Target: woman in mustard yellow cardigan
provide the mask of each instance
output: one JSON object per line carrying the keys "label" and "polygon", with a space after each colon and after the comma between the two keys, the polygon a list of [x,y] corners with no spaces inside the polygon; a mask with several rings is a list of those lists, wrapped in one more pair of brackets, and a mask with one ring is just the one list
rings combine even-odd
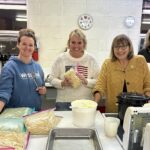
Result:
{"label": "woman in mustard yellow cardigan", "polygon": [[116,96],[120,94],[122,92],[135,92],[143,94],[150,96],[150,74],[147,63],[144,57],[139,55],[136,56],[134,55],[132,43],[128,36],[122,34],[115,37],[112,43],[111,50],[111,57],[110,59],[106,59],[103,64],[101,70],[99,74],[98,79],[94,88],[93,91],[95,101],[98,102],[100,101],[101,97],[105,96],[106,98],[105,104],[106,108],[106,112],[117,112],[118,109],[116,104],[117,100]]}

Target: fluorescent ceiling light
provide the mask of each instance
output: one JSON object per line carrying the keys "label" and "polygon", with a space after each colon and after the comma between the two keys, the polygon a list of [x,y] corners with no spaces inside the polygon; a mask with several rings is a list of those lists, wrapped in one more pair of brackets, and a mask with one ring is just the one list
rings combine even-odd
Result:
{"label": "fluorescent ceiling light", "polygon": [[143,21],[147,21],[148,22],[149,21],[150,23],[150,18],[143,18]]}
{"label": "fluorescent ceiling light", "polygon": [[150,24],[150,21],[142,21],[142,24]]}
{"label": "fluorescent ceiling light", "polygon": [[12,36],[17,35],[18,37],[18,31],[16,31],[8,30],[10,31],[6,30],[0,30],[0,36],[4,36],[11,35]]}
{"label": "fluorescent ceiling light", "polygon": [[26,0],[0,0],[0,3],[7,4],[26,4]]}
{"label": "fluorescent ceiling light", "polygon": [[143,9],[143,14],[150,14],[150,9]]}
{"label": "fluorescent ceiling light", "polygon": [[16,17],[16,21],[27,21],[27,16],[23,14],[17,14]]}
{"label": "fluorescent ceiling light", "polygon": [[16,18],[27,18],[27,16],[25,15],[18,15],[20,14],[16,15]]}
{"label": "fluorescent ceiling light", "polygon": [[27,10],[27,6],[25,5],[0,5],[0,9],[8,9],[21,10]]}
{"label": "fluorescent ceiling light", "polygon": [[21,18],[17,17],[16,20],[17,21],[27,21],[27,18]]}

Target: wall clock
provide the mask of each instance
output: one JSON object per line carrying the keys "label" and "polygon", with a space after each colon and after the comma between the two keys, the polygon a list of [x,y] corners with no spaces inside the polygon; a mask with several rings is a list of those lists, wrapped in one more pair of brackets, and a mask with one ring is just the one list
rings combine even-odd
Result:
{"label": "wall clock", "polygon": [[79,16],[78,20],[78,24],[81,29],[86,30],[90,29],[93,25],[93,17],[88,14],[83,14]]}
{"label": "wall clock", "polygon": [[135,23],[135,18],[132,16],[127,16],[125,19],[125,25],[130,28],[131,27],[133,27]]}

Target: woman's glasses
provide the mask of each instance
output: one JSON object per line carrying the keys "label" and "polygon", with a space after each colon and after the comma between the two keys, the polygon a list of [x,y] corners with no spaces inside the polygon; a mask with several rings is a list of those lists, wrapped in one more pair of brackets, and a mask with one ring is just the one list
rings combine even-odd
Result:
{"label": "woman's glasses", "polygon": [[116,50],[123,49],[121,50],[126,50],[128,46],[129,45],[121,45],[119,46],[114,46],[114,49]]}

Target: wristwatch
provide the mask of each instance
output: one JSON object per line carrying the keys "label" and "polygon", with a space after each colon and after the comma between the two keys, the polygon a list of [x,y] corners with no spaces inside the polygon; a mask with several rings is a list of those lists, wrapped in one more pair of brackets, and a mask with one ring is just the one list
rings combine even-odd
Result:
{"label": "wristwatch", "polygon": [[79,16],[78,20],[78,24],[81,29],[86,30],[90,29],[93,25],[93,17],[91,15],[87,14],[83,14]]}

